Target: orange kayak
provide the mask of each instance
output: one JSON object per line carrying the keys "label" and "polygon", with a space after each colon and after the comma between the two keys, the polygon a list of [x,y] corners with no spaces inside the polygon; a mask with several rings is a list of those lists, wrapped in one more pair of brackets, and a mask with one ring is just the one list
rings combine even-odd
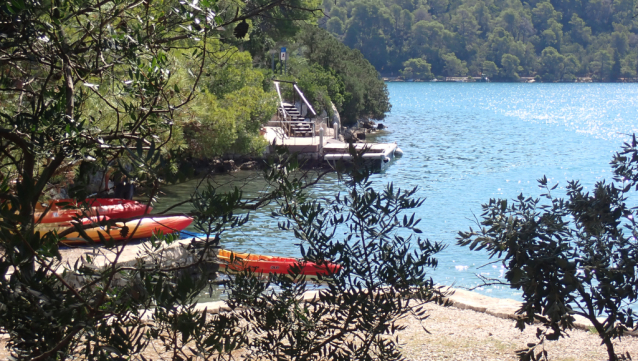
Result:
{"label": "orange kayak", "polygon": [[[301,268],[301,274],[312,277],[320,274],[329,276],[336,273],[341,269],[340,265],[329,262],[325,262],[321,265],[311,262],[305,262],[302,260],[294,258],[259,255],[244,253],[236,253],[231,251],[220,249],[218,252],[218,259],[223,261],[220,265],[220,269],[225,269],[230,272],[240,272],[249,269],[256,273],[269,274],[267,273],[280,274],[288,274],[292,266],[298,264]],[[234,255],[234,262],[231,264],[231,255]]]}
{"label": "orange kayak", "polygon": [[89,216],[107,216],[113,219],[120,218],[127,218],[139,216],[150,212],[152,208],[146,209],[146,205],[136,201],[113,198],[95,198],[91,199],[87,199],[82,202],[77,202],[74,200],[69,199],[55,200],[50,202],[53,204],[45,216],[40,219],[46,207],[42,205],[38,206],[34,215],[34,220],[43,223],[54,223],[70,221],[75,217],[83,214],[83,210]]}
{"label": "orange kayak", "polygon": [[[89,238],[95,242],[100,242],[99,234],[103,235],[106,240],[111,239],[114,241],[119,241],[127,239],[135,229],[132,239],[148,238],[160,232],[164,234],[168,234],[181,231],[192,223],[193,218],[184,216],[174,216],[172,217],[161,217],[147,218],[139,220],[134,220],[126,222],[117,222],[109,228],[105,226],[100,226],[87,229],[85,231]],[[61,242],[65,244],[85,244],[88,242],[77,232],[73,232],[65,237]],[[122,232],[126,228],[126,232]]]}

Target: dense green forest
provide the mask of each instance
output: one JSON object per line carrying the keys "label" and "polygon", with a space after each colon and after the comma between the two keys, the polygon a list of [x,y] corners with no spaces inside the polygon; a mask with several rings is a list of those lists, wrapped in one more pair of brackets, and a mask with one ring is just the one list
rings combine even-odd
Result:
{"label": "dense green forest", "polygon": [[[324,110],[328,116],[334,115],[332,104],[339,113],[343,124],[348,125],[365,118],[383,119],[390,108],[387,90],[376,69],[358,50],[352,49],[340,42],[325,30],[316,26],[317,21],[323,14],[317,1],[309,0],[303,2],[304,8],[317,10],[292,10],[274,17],[256,17],[249,22],[237,24],[221,31],[220,39],[210,49],[217,55],[217,59],[207,61],[206,70],[202,75],[198,95],[182,112],[172,136],[171,147],[183,149],[193,157],[216,157],[227,153],[246,154],[261,154],[266,143],[257,130],[275,114],[278,101],[272,79],[296,81],[320,115]],[[177,69],[176,83],[183,89],[196,69],[191,62],[182,59],[181,63],[187,67]],[[283,72],[283,62],[278,59],[280,46],[288,46],[290,57]],[[273,55],[276,55],[275,68],[273,72]],[[293,93],[283,93],[290,100]]]}
{"label": "dense green forest", "polygon": [[326,111],[328,115],[332,115],[331,102],[334,104],[340,115],[343,124],[352,124],[362,118],[383,119],[390,108],[387,89],[383,81],[379,79],[379,73],[363,56],[357,49],[351,49],[330,35],[327,31],[311,25],[305,25],[293,41],[288,44],[291,55],[287,63],[287,74],[274,74],[277,78],[295,80],[311,101],[319,112]]}
{"label": "dense green forest", "polygon": [[[383,119],[390,108],[388,93],[384,82],[379,79],[379,73],[360,51],[348,47],[313,22],[307,20],[288,23],[292,29],[283,36],[272,28],[265,29],[255,22],[245,38],[228,35],[226,41],[251,53],[254,68],[265,74],[266,88],[272,89],[270,79],[297,81],[299,86],[319,113],[325,111],[329,117],[333,115],[332,104],[339,113],[343,124],[347,125],[356,123],[358,119]],[[287,47],[288,59],[285,64],[279,60],[280,47]],[[283,95],[292,97],[292,93]]]}
{"label": "dense green forest", "polygon": [[384,76],[403,75],[407,78],[430,79],[435,76],[485,76],[497,80],[510,81],[525,77],[536,76],[544,81],[575,81],[577,77],[590,77],[595,81],[616,81],[620,79],[636,77],[638,69],[638,24],[636,0],[554,0],[550,1],[490,0],[324,0],[323,6],[326,16],[320,23],[346,45],[359,50]]}

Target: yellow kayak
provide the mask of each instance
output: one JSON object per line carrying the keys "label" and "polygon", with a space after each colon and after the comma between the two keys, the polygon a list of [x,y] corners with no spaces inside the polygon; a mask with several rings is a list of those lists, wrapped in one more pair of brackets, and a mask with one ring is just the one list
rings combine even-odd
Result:
{"label": "yellow kayak", "polygon": [[[119,241],[124,240],[131,236],[131,232],[135,232],[131,239],[149,238],[154,234],[161,232],[167,234],[181,231],[192,223],[193,218],[185,216],[174,216],[170,217],[159,217],[147,218],[125,222],[118,222],[109,227],[105,226],[97,226],[83,230],[89,238],[94,242],[100,242],[100,234],[107,240]],[[66,222],[51,224],[39,225],[35,228],[43,232],[48,232],[55,231],[60,232],[74,226]],[[65,244],[84,244],[88,243],[78,232],[74,232],[67,235],[61,242]],[[89,224],[98,220],[88,220]]]}

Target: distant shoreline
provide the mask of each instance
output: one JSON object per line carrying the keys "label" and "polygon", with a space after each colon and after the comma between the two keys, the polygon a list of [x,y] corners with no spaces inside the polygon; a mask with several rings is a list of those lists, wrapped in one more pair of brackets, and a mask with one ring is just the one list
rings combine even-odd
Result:
{"label": "distant shoreline", "polygon": [[518,84],[523,83],[536,83],[549,84],[560,83],[565,84],[584,83],[589,84],[593,83],[616,84],[638,83],[638,79],[630,79],[626,78],[616,82],[602,81],[595,81],[588,77],[575,78],[577,79],[572,82],[548,82],[538,81],[533,77],[522,77],[517,81],[503,81],[485,80],[485,78],[477,77],[440,77],[436,79],[429,80],[413,79],[402,79],[398,77],[382,77],[382,80],[386,83],[410,83],[414,82],[419,83],[437,83],[441,82],[446,83],[450,82],[455,83],[514,83]]}

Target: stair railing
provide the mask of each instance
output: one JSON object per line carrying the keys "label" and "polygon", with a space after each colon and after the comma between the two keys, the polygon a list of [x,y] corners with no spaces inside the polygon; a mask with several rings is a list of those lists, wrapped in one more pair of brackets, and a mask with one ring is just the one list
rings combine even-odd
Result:
{"label": "stair railing", "polygon": [[[297,138],[293,133],[293,126],[297,123],[309,124],[311,126],[312,142],[310,143],[314,144],[317,133],[316,128],[316,123],[314,122],[293,121],[292,115],[286,112],[284,103],[280,87],[280,82],[288,83],[292,84],[294,89],[293,96],[294,97],[295,92],[298,94],[312,114],[316,117],[317,114],[312,106],[307,100],[295,82],[273,80],[279,99],[280,104],[281,116],[280,125],[284,132],[286,136],[293,138]],[[295,139],[294,142],[297,143]]]}
{"label": "stair railing", "polygon": [[306,99],[305,97],[298,87],[296,83],[293,83],[293,86],[296,91],[304,102],[308,108],[315,116],[317,115],[313,108],[310,104]]}
{"label": "stair railing", "polygon": [[280,108],[282,112],[284,120],[285,120],[286,116],[286,113],[279,85],[279,83],[278,81],[274,81],[274,83],[280,102]]}
{"label": "stair railing", "polygon": [[287,136],[291,136],[291,130],[289,125],[285,124],[286,121],[288,117],[288,115],[286,111],[281,93],[280,87],[280,83],[277,81],[273,81],[274,84],[279,98],[280,104],[281,116],[282,114],[283,121],[279,122],[281,123],[281,128],[285,130],[284,131]]}

